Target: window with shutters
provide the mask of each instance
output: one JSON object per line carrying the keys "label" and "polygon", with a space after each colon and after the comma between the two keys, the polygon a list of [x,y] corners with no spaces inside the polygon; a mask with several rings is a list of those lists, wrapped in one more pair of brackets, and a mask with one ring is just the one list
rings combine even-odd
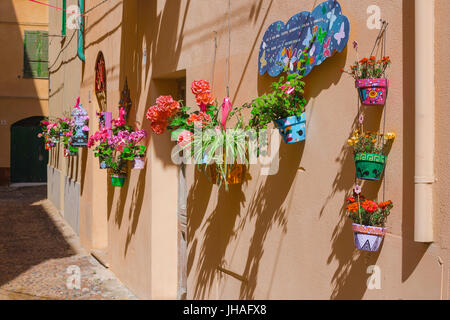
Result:
{"label": "window with shutters", "polygon": [[48,78],[49,74],[48,69],[48,32],[44,31],[25,31],[24,38],[24,61],[23,76],[26,78]]}

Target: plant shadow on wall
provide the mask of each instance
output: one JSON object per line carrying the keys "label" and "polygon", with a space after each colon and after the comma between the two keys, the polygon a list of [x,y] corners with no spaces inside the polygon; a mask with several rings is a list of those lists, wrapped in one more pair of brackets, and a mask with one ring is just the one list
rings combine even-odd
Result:
{"label": "plant shadow on wall", "polygon": [[[218,190],[218,196],[216,206],[204,223],[202,228],[205,229],[203,235],[202,246],[199,255],[198,262],[197,279],[193,295],[195,299],[207,298],[216,279],[218,267],[223,265],[226,251],[229,243],[235,234],[234,229],[236,221],[240,215],[241,210],[241,206],[245,201],[245,196],[240,185],[230,185],[227,193],[222,186]],[[188,215],[190,224],[196,218]],[[199,212],[196,205],[195,211]],[[195,252],[190,252],[189,257]],[[200,221],[199,216],[196,221]],[[196,250],[191,245],[192,250]]]}
{"label": "plant shadow on wall", "polygon": [[[239,299],[253,299],[257,283],[260,261],[264,253],[264,243],[269,232],[275,224],[283,229],[284,233],[288,232],[286,228],[287,223],[286,210],[283,206],[294,181],[302,156],[304,148],[304,143],[288,145],[281,143],[279,153],[280,157],[279,172],[275,175],[268,176],[260,185],[251,198],[246,214],[241,217],[241,208],[246,200],[242,185],[230,185],[230,191],[226,192],[220,189],[216,207],[203,225],[204,231],[198,261],[196,273],[196,283],[193,295],[194,299],[203,299],[208,297],[214,283],[219,280],[220,268],[230,274],[233,274],[242,281]],[[231,261],[226,261],[225,256],[231,241],[239,236],[245,224],[254,221],[255,227],[249,248],[244,270],[242,275],[236,275],[236,270],[228,270]],[[188,262],[188,272],[190,272],[198,243],[196,239],[191,245]],[[199,227],[202,217],[190,218],[189,225]],[[207,201],[204,206],[206,210]],[[193,233],[193,229],[188,229]]]}
{"label": "plant shadow on wall", "polygon": [[[282,229],[283,234],[287,234],[287,216],[286,199],[293,185],[299,169],[305,146],[304,142],[287,145],[281,142],[279,153],[279,170],[277,174],[268,176],[259,186],[251,199],[246,216],[242,221],[243,223],[237,228],[241,231],[244,227],[244,223],[254,220],[255,229],[252,235],[244,270],[243,276],[247,280],[241,284],[239,299],[254,299],[261,259],[264,253],[264,244],[268,234],[275,225]],[[276,265],[277,261],[273,263]]]}

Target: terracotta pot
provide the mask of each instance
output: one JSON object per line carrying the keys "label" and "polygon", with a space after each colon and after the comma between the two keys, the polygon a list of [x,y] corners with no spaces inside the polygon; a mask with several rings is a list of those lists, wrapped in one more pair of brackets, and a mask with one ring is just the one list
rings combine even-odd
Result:
{"label": "terracotta pot", "polygon": [[[233,164],[232,166],[228,165],[227,170],[227,174],[226,181],[228,185],[239,184],[243,182],[245,175],[246,170],[246,166],[243,164]],[[216,164],[210,164],[209,167],[210,175],[213,183],[217,183],[217,169]]]}
{"label": "terracotta pot", "polygon": [[301,116],[293,116],[281,119],[275,120],[274,122],[280,133],[285,143],[288,144],[299,142],[305,140],[305,130],[306,126],[305,125],[306,121],[305,117],[305,113],[302,113]]}
{"label": "terracotta pot", "polygon": [[355,85],[358,90],[360,98],[362,104],[367,105],[384,105],[386,101],[388,91],[388,87],[389,83],[388,79],[382,78],[377,78],[375,79],[362,79],[356,80]]}
{"label": "terracotta pot", "polygon": [[366,226],[358,224],[352,223],[352,229],[354,233],[354,238],[355,246],[358,250],[369,251],[378,251],[379,248],[384,238],[386,232],[386,228],[382,227]]}

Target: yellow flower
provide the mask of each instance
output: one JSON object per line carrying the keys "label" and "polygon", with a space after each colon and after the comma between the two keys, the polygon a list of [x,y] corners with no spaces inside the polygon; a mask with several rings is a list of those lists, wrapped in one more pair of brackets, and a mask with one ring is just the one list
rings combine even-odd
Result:
{"label": "yellow flower", "polygon": [[348,139],[347,143],[349,144],[347,145],[353,146],[354,144],[353,140],[352,139]]}
{"label": "yellow flower", "polygon": [[385,138],[388,140],[390,140],[395,139],[396,135],[394,132],[389,132],[385,134]]}
{"label": "yellow flower", "polygon": [[372,143],[375,143],[377,140],[378,139],[372,139]]}

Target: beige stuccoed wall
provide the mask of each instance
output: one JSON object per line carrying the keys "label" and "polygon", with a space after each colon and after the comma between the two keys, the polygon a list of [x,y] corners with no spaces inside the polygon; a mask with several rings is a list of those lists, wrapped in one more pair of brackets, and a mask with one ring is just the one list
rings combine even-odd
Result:
{"label": "beige stuccoed wall", "polygon": [[[351,151],[346,143],[357,118],[357,97],[353,81],[338,70],[356,60],[351,46],[318,67],[306,78],[307,112],[307,142],[288,146],[281,143],[278,175],[260,176],[260,166],[252,166],[249,180],[242,186],[233,186],[228,193],[210,184],[205,177],[188,166],[188,298],[275,299],[408,299],[448,297],[448,211],[444,205],[448,195],[448,141],[445,126],[448,117],[444,52],[448,46],[448,29],[440,29],[436,36],[445,40],[439,42],[437,78],[442,80],[437,89],[437,145],[444,153],[437,156],[436,242],[430,245],[413,242],[414,142],[414,1],[340,0],[343,10],[351,22],[350,44],[354,39],[359,42],[360,55],[369,54],[378,31],[366,28],[367,6],[375,4],[381,8],[382,17],[389,21],[388,54],[394,63],[389,71],[390,86],[385,127],[398,133],[390,154],[384,181],[386,198],[394,201],[395,207],[388,222],[389,232],[379,253],[364,253],[354,249],[351,223],[343,209],[345,198],[354,186],[354,167]],[[205,79],[214,83],[214,93],[219,101],[225,96],[227,54],[228,50],[227,2],[221,1],[125,1],[111,0],[87,14],[85,41],[86,62],[82,68],[81,100],[93,116],[98,107],[94,92],[94,68],[98,52],[103,51],[107,70],[107,108],[117,118],[120,92],[127,77],[133,103],[130,121],[140,128],[150,129],[144,113],[159,94],[176,94],[176,86],[171,79],[185,72],[188,88],[192,80]],[[87,249],[104,249],[113,272],[141,298],[176,298],[176,238],[177,167],[169,160],[172,146],[168,134],[148,138],[147,166],[143,171],[130,170],[126,185],[120,189],[111,187],[107,173],[100,170],[91,150],[85,155],[86,163],[81,172],[81,240]],[[238,105],[265,92],[273,78],[258,75],[257,64],[259,45],[266,28],[276,20],[286,21],[295,13],[313,9],[315,1],[232,0],[230,90],[233,103]],[[379,265],[381,272],[381,290],[367,290],[367,266]],[[382,121],[382,108],[366,107],[366,128],[378,129]],[[383,198],[383,184],[368,181],[362,188],[366,196]],[[437,2],[437,21],[444,21],[448,6],[443,0]],[[214,30],[217,34],[218,45],[214,68]],[[188,89],[187,104],[195,107],[194,99]],[[94,1],[86,6],[87,11],[100,1]]]}
{"label": "beige stuccoed wall", "polygon": [[[77,54],[77,45],[78,33],[76,29],[66,28],[66,37],[62,37],[62,11],[47,7],[49,18],[49,69],[50,80],[49,85],[49,115],[52,121],[59,117],[70,117],[77,98],[80,94],[82,63]],[[48,197],[75,231],[79,232],[80,181],[83,166],[86,162],[87,150],[80,148],[77,156],[65,158],[62,143],[57,148],[53,148],[49,153],[48,186]],[[62,8],[62,0],[53,0],[48,3],[55,7]],[[78,4],[78,0],[67,0],[67,7]],[[70,11],[67,15],[67,21],[70,16]]]}
{"label": "beige stuccoed wall", "polygon": [[[9,170],[10,164],[10,129],[11,125],[20,120],[34,116],[44,116],[48,115],[48,79],[33,79],[23,78],[24,30],[48,30],[48,19],[47,8],[40,6],[33,6],[26,0],[4,0],[0,2],[0,41],[3,43],[1,56],[2,70],[0,74],[0,120],[5,120],[6,122],[0,125],[0,148],[2,151],[0,154],[0,181],[4,170]],[[32,6],[33,10],[29,10]]]}

